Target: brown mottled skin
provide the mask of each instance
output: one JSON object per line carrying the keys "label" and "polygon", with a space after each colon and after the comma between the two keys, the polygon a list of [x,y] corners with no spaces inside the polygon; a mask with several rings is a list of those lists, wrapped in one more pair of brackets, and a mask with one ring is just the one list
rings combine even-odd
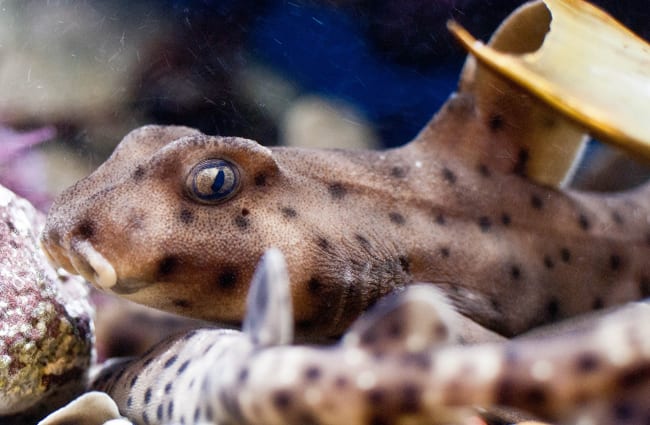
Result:
{"label": "brown mottled skin", "polygon": [[[244,315],[244,300],[256,262],[267,247],[277,247],[287,256],[298,333],[307,337],[339,335],[363,311],[383,295],[416,281],[433,283],[442,289],[465,316],[505,335],[515,335],[540,324],[650,295],[650,236],[648,188],[614,195],[588,194],[543,187],[526,178],[528,151],[519,147],[518,140],[526,137],[515,118],[479,109],[471,93],[455,94],[414,141],[400,148],[382,151],[313,150],[292,148],[266,148],[250,140],[204,135],[190,128],[147,126],[129,133],[102,167],[61,194],[50,210],[42,242],[54,261],[75,272],[69,257],[76,257],[77,271],[94,281],[93,271],[75,248],[78,240],[86,240],[114,266],[119,282],[110,290],[139,303],[190,316],[221,322],[240,322]],[[188,195],[186,176],[197,163],[208,158],[224,158],[239,166],[240,186],[234,197],[216,205],[201,204]]]}

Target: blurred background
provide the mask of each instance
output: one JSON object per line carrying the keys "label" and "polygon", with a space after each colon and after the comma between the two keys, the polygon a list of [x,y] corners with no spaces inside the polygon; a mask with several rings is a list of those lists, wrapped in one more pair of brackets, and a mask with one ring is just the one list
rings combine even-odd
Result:
{"label": "blurred background", "polygon": [[[0,181],[46,210],[54,194],[86,174],[104,160],[127,131],[146,123],[181,124],[196,127],[209,134],[244,136],[266,145],[278,144],[338,147],[397,146],[411,139],[454,90],[465,55],[448,34],[446,20],[456,19],[483,41],[522,0],[328,0],[314,1],[170,0],[144,1],[0,0]],[[638,0],[598,0],[599,4],[642,36],[650,38],[650,8],[641,7]]]}

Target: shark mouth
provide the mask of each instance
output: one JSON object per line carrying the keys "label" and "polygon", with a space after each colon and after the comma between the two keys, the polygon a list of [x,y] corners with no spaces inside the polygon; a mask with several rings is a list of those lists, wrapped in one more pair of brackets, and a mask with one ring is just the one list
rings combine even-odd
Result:
{"label": "shark mouth", "polygon": [[41,240],[41,248],[51,265],[56,268],[62,267],[71,273],[80,275],[100,289],[107,291],[114,287],[117,283],[117,275],[115,270],[111,263],[86,240],[73,240],[71,244],[71,248],[67,255],[60,249],[53,249]]}

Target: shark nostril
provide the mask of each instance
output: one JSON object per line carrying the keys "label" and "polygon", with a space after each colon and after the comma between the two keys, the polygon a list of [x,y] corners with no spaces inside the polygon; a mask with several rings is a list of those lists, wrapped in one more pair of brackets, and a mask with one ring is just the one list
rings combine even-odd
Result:
{"label": "shark nostril", "polygon": [[87,240],[92,238],[95,233],[95,225],[93,221],[87,219],[82,221],[77,227],[75,233],[82,238]]}

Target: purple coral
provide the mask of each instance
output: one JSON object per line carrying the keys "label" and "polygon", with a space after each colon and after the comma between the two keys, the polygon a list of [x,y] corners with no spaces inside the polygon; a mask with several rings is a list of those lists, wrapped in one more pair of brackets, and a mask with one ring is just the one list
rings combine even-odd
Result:
{"label": "purple coral", "polygon": [[0,124],[0,183],[17,193],[23,195],[39,208],[45,208],[51,202],[51,197],[43,190],[47,177],[44,171],[45,160],[40,153],[30,151],[30,148],[52,139],[56,134],[56,130],[52,127],[46,127],[24,132],[19,132]]}

